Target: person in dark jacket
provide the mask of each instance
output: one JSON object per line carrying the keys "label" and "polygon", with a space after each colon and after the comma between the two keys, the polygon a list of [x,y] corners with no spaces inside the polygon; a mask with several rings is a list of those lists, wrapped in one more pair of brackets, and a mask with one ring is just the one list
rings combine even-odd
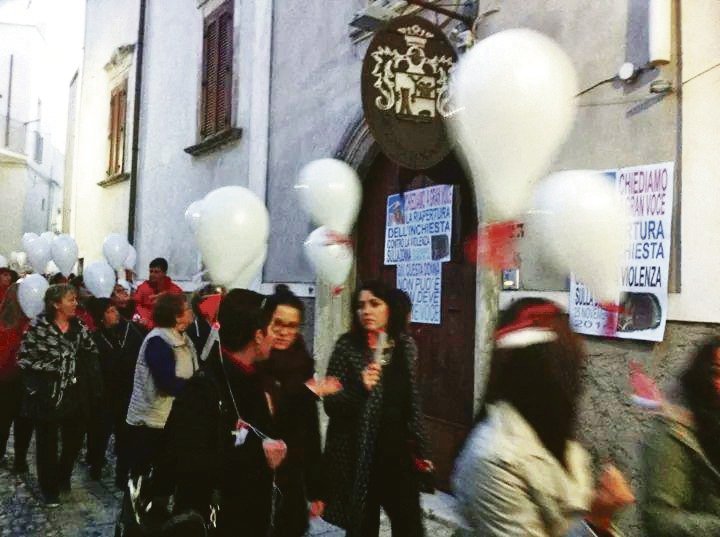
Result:
{"label": "person in dark jacket", "polygon": [[[38,481],[47,505],[58,506],[59,491],[70,491],[70,480],[74,465],[81,448],[89,410],[99,403],[102,392],[102,379],[100,375],[98,351],[88,330],[76,317],[77,297],[75,289],[68,285],[55,285],[49,287],[45,295],[45,312],[34,321],[23,339],[19,355],[19,362],[24,390],[22,409],[24,415],[32,419],[35,425]],[[59,433],[62,433],[62,451],[58,460]]]}
{"label": "person in dark jacket", "polygon": [[128,321],[132,321],[136,310],[136,304],[131,295],[131,288],[129,283],[125,280],[119,280],[115,285],[112,293],[110,299],[112,303],[116,308],[124,320]]}
{"label": "person in dark jacket", "polygon": [[[288,456],[278,472],[278,481],[283,499],[274,536],[299,537],[305,535],[308,528],[309,514],[320,517],[323,511],[322,495],[321,444],[317,402],[319,396],[328,395],[339,390],[339,386],[333,387],[329,381],[322,383],[313,380],[315,362],[310,355],[300,332],[304,314],[304,307],[300,299],[291,292],[287,286],[278,285],[273,297],[276,307],[271,323],[275,341],[270,359],[262,363],[260,369],[274,385],[278,395],[276,418],[278,435],[288,444]],[[311,502],[310,514],[307,501]],[[307,386],[311,382],[312,390]]]}
{"label": "person in dark jacket", "polygon": [[664,405],[664,410],[657,418],[645,448],[644,459],[644,493],[641,497],[641,513],[648,535],[660,537],[669,536],[688,537],[720,535],[720,339],[714,338],[701,347],[680,379],[678,394]]}
{"label": "person in dark jacket", "polygon": [[103,402],[94,409],[88,436],[88,460],[90,467],[90,474],[93,479],[100,479],[110,435],[114,435],[116,460],[115,473],[115,484],[121,489],[126,486],[128,474],[128,453],[125,421],[132,391],[135,367],[137,359],[145,334],[136,324],[123,319],[111,300],[104,298],[98,298],[90,303],[90,311],[98,329],[92,334],[100,355],[100,364],[104,388]]}
{"label": "person in dark jacket", "polygon": [[269,357],[275,337],[269,325],[275,308],[271,300],[257,293],[242,289],[232,289],[223,299],[219,308],[220,344],[216,343],[205,368],[195,375],[175,402],[167,424],[167,461],[176,480],[175,505],[177,513],[193,509],[209,519],[208,507],[217,497],[220,509],[217,513],[218,536],[232,536],[265,537],[275,521],[278,498],[274,476],[286,454],[286,445],[277,439],[276,419],[277,395],[274,390],[268,391],[256,364]]}
{"label": "person in dark jacket", "polygon": [[187,333],[194,345],[198,356],[201,356],[203,350],[211,331],[211,327],[210,323],[203,314],[200,308],[200,305],[207,295],[217,294],[217,288],[211,284],[207,284],[192,295],[191,301],[191,305],[194,315],[194,320],[188,328]]}
{"label": "person in dark jacket", "polygon": [[5,299],[0,303],[0,461],[4,460],[11,427],[13,428],[14,442],[14,453],[13,472],[18,473],[28,472],[27,456],[32,434],[32,422],[20,415],[22,396],[22,386],[18,362],[18,353],[22,339],[29,326],[29,320],[23,313],[18,300],[18,284],[14,283],[8,289],[5,295]]}
{"label": "person in dark jacket", "polygon": [[327,374],[338,378],[343,387],[341,391],[324,397],[324,406],[329,418],[325,455],[326,499],[325,519],[347,530],[348,537],[377,536],[379,531],[380,506],[384,509],[391,521],[393,536],[411,537],[423,535],[416,467],[430,467],[422,421],[416,374],[417,350],[413,341],[404,331],[408,316],[393,310],[393,299],[389,289],[381,282],[369,282],[357,288],[353,303],[353,323],[351,332],[340,337],[330,359]]}

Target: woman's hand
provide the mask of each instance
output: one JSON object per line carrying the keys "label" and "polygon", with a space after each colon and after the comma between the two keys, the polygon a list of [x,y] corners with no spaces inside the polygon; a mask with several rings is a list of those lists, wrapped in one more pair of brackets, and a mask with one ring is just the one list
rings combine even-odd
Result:
{"label": "woman's hand", "polygon": [[377,362],[372,362],[363,370],[362,375],[362,380],[366,390],[370,391],[376,386],[380,379],[381,375],[381,367]]}
{"label": "woman's hand", "polygon": [[287,453],[287,446],[283,440],[265,439],[262,443],[263,448],[268,465],[273,471],[280,466],[284,459]]}
{"label": "woman's hand", "polygon": [[611,524],[612,517],[616,511],[635,502],[635,498],[626,479],[620,471],[612,464],[608,464],[604,468],[599,478],[591,508],[587,520],[594,526],[600,529],[608,529]]}

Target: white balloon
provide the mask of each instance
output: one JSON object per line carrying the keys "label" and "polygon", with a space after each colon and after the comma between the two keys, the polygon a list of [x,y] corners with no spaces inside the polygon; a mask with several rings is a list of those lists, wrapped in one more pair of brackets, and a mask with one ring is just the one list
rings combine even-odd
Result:
{"label": "white balloon", "polygon": [[27,254],[21,251],[19,252],[11,252],[11,261],[14,261],[19,269],[22,270],[25,266],[27,262]]}
{"label": "white balloon", "polygon": [[28,232],[23,234],[21,241],[24,250],[27,250],[30,243],[39,237],[36,233]]}
{"label": "white balloon", "polygon": [[126,238],[120,234],[116,233],[111,233],[106,238],[103,244],[103,254],[111,267],[116,270],[120,270],[124,267],[124,263],[128,256],[130,246]]}
{"label": "white balloon", "polygon": [[347,279],[353,264],[353,250],[348,244],[333,244],[326,227],[319,227],[309,235],[304,244],[305,252],[319,279],[335,287],[342,285]]}
{"label": "white balloon", "polygon": [[260,274],[260,272],[263,266],[267,256],[267,244],[263,248],[261,253],[250,263],[246,269],[242,271],[235,281],[228,285],[228,289],[238,288],[245,289],[249,288],[250,286]]}
{"label": "white balloon", "polygon": [[54,275],[60,272],[60,270],[56,263],[52,260],[50,260],[47,264],[44,271],[44,274],[49,275]]}
{"label": "white balloon", "polygon": [[456,112],[450,119],[450,125],[461,146],[471,168],[479,209],[481,204],[487,220],[506,220],[519,218],[528,208],[533,184],[545,173],[554,155],[570,131],[576,111],[577,77],[570,59],[555,41],[544,35],[529,29],[513,29],[497,33],[479,42],[462,57],[452,78],[451,86]]}
{"label": "white balloon", "polygon": [[32,274],[22,279],[19,284],[18,291],[18,300],[23,311],[26,316],[31,319],[35,317],[44,310],[44,297],[49,285],[46,279],[39,274]]}
{"label": "white balloon", "polygon": [[51,244],[46,237],[41,236],[29,243],[27,250],[27,257],[33,269],[37,273],[43,273],[48,263],[52,259]]}
{"label": "white balloon", "polygon": [[60,272],[65,276],[70,276],[78,257],[78,248],[75,240],[70,236],[66,234],[62,234],[55,237],[52,243],[51,249],[52,255],[52,259],[57,266]]}
{"label": "white balloon", "polygon": [[51,231],[44,231],[40,236],[40,237],[45,239],[52,244],[52,242],[55,238],[55,234]]}
{"label": "white balloon", "polygon": [[6,258],[4,256],[0,255],[0,268],[5,268],[8,266],[8,262]]}
{"label": "white balloon", "polygon": [[128,270],[134,270],[136,264],[137,258],[137,254],[136,250],[133,245],[129,245],[129,249],[128,254],[124,262],[124,268]]}
{"label": "white balloon", "polygon": [[226,286],[233,285],[240,276],[252,265],[257,262],[258,257],[266,246],[269,233],[269,217],[265,205],[255,194],[246,188],[238,186],[228,186],[214,190],[207,194],[203,201],[203,209],[196,234],[197,242],[204,262],[214,282]]}
{"label": "white balloon", "polygon": [[299,193],[302,205],[316,224],[346,235],[349,234],[356,220],[362,197],[362,188],[355,170],[346,163],[335,159],[325,158],[310,162],[300,172],[296,188]]}
{"label": "white balloon", "polygon": [[615,303],[619,300],[621,279],[620,270],[625,252],[629,247],[629,229],[630,219],[626,203],[617,191],[614,181],[598,171],[575,170],[552,174],[538,184],[535,192],[533,209],[529,214],[530,225],[536,228],[548,259],[557,270],[567,274],[571,272],[590,289],[598,301]]}
{"label": "white balloon", "polygon": [[85,286],[93,296],[100,298],[109,298],[114,288],[116,280],[116,275],[112,267],[105,260],[100,260],[92,263],[87,266],[83,273],[83,279]]}
{"label": "white balloon", "polygon": [[189,205],[184,213],[185,219],[193,233],[196,233],[198,228],[201,216],[202,216],[203,200],[196,200]]}

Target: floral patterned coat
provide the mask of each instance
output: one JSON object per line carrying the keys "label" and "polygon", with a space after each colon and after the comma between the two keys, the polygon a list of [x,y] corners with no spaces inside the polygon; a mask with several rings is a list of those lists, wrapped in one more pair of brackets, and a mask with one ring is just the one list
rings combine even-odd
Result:
{"label": "floral patterned coat", "polygon": [[[337,377],[344,388],[338,393],[324,398],[324,407],[330,419],[328,427],[325,451],[325,494],[326,508],[324,518],[334,524],[346,529],[350,537],[359,531],[366,502],[370,472],[383,405],[383,389],[382,378],[376,387],[369,393],[362,384],[362,372],[372,359],[370,351],[358,342],[357,338],[348,333],[340,337],[336,344],[327,369],[327,375]],[[427,448],[416,376],[417,349],[412,337],[402,334],[396,341],[392,359],[403,359],[409,372],[411,392],[409,434],[408,442],[415,450],[414,456],[423,459],[429,458]]]}

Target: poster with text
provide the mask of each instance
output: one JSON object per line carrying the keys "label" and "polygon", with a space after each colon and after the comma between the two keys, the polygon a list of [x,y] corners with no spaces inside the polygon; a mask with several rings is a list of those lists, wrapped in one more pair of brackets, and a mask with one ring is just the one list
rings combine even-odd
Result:
{"label": "poster with text", "polygon": [[[576,332],[592,335],[607,335],[606,328],[608,321],[616,325],[614,337],[662,342],[667,318],[669,270],[673,200],[674,162],[656,164],[624,168],[611,172],[619,192],[628,204],[631,220],[628,231],[629,243],[619,275],[622,293],[619,299],[620,313],[608,313],[599,306],[589,290],[581,283],[571,278],[569,302],[569,312],[571,325]],[[617,318],[617,323],[608,320],[609,314]]]}
{"label": "poster with text", "polygon": [[439,185],[431,187],[413,190],[388,196],[386,211],[386,225],[384,259],[386,266],[406,262],[422,262],[429,261],[442,262],[450,260],[451,249],[453,202],[453,187],[449,185]]}
{"label": "poster with text", "polygon": [[442,270],[442,263],[451,260],[451,248],[453,204],[453,187],[449,185],[439,185],[391,195],[387,198],[384,261],[386,265],[396,265],[396,285],[410,296],[413,305],[411,323],[441,324]]}

